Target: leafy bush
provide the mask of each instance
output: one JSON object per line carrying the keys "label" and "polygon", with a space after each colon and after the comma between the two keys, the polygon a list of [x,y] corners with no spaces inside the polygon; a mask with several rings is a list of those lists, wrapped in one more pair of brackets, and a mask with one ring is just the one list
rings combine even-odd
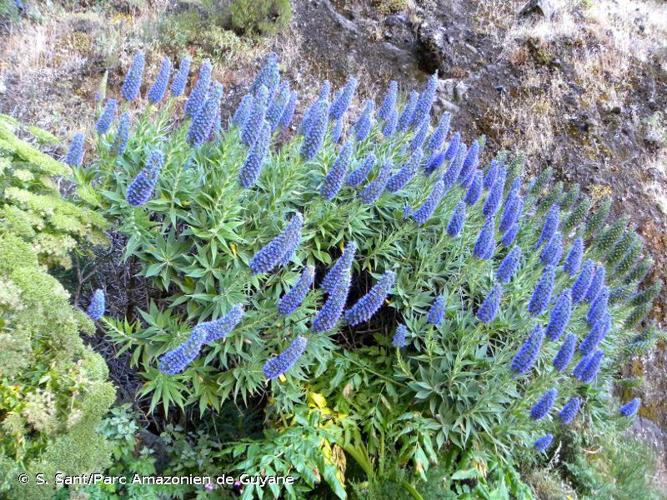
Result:
{"label": "leafy bush", "polygon": [[[107,380],[107,368],[103,359],[82,343],[79,332],[94,332],[93,323],[82,312],[71,308],[68,294],[58,281],[47,273],[44,264],[67,264],[69,250],[79,241],[99,240],[103,221],[100,216],[61,198],[52,176],[71,173],[69,167],[50,158],[15,136],[12,130],[17,124],[4,116],[0,122],[0,165],[2,172],[0,185],[0,309],[2,316],[0,323],[0,448],[0,491],[12,498],[41,498],[54,488],[52,478],[56,471],[78,474],[102,470],[109,462],[110,450],[96,432],[96,426],[115,399],[115,390]],[[17,474],[27,471],[32,479],[26,486],[17,482]],[[38,471],[52,484],[40,486],[33,481]]]}
{"label": "leafy bush", "polygon": [[277,33],[286,29],[289,25],[292,15],[291,0],[232,0],[230,6],[231,24],[234,29],[242,33],[268,35]]}
{"label": "leafy bush", "polygon": [[[79,175],[98,184],[98,202],[128,237],[126,257],[140,262],[142,272],[160,291],[137,321],[105,319],[106,331],[121,350],[129,350],[146,380],[139,396],[150,396],[150,412],[160,407],[168,419],[175,407],[187,413],[189,422],[202,423],[230,402],[248,407],[259,403],[265,416],[264,437],[239,437],[215,454],[225,470],[299,476],[297,485],[271,486],[273,495],[299,496],[326,483],[336,496],[380,486],[376,481],[388,470],[404,492],[414,496],[436,463],[446,463],[462,484],[450,484],[449,491],[471,494],[488,476],[520,493],[526,486],[513,476],[512,461],[531,447],[548,452],[568,422],[586,421],[592,428],[619,413],[609,389],[622,363],[632,354],[651,347],[658,334],[653,330],[635,334],[660,286],[636,290],[651,265],[640,240],[622,217],[608,222],[609,200],[590,201],[579,189],[552,182],[549,168],[527,183],[523,178],[521,160],[504,153],[482,166],[484,140],[464,144],[460,133],[450,134],[447,114],[432,129],[430,114],[436,87],[435,77],[397,106],[396,85],[391,86],[375,120],[373,102],[367,102],[358,120],[346,118],[358,82],[352,77],[330,102],[327,83],[306,110],[297,135],[288,136],[295,95],[279,77],[276,58],[271,56],[226,128],[220,124],[220,92],[204,69],[185,106],[193,120],[182,119],[173,98],[141,115],[122,155],[114,155],[114,133],[99,136],[98,158]],[[246,499],[258,492],[258,484],[244,489]],[[284,146],[273,149],[270,142],[279,137]]]}

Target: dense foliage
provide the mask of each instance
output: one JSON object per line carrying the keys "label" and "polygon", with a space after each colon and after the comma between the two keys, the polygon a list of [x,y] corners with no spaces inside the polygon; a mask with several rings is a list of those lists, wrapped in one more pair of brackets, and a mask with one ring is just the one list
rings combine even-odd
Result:
{"label": "dense foliage", "polygon": [[[431,124],[436,78],[402,99],[393,83],[376,113],[373,101],[364,102],[356,119],[350,115],[358,81],[352,78],[332,96],[328,81],[305,109],[296,135],[290,132],[297,96],[279,76],[277,59],[271,55],[227,125],[221,120],[223,90],[205,61],[187,99],[162,92],[134,121],[128,138],[122,121],[112,128],[117,103],[107,104],[97,124],[97,157],[86,167],[76,167],[83,197],[105,212],[128,238],[125,256],[140,263],[142,272],[160,291],[136,321],[105,318],[106,331],[122,351],[129,351],[146,382],[138,395],[150,397],[150,409],[169,417],[181,411],[199,423],[235,404],[262,410],[265,426],[262,436],[241,434],[221,447],[215,456],[228,472],[299,476],[282,494],[299,497],[325,483],[339,497],[386,487],[392,481],[413,497],[438,463],[458,472],[450,480],[483,480],[492,469],[514,496],[526,491],[510,465],[532,447],[546,453],[563,440],[569,425],[595,428],[636,413],[634,406],[619,414],[619,405],[610,395],[613,381],[627,357],[653,345],[656,331],[636,332],[660,286],[637,289],[651,266],[640,239],[623,218],[608,221],[609,200],[595,200],[551,180],[548,168],[536,180],[524,181],[520,157],[485,158],[483,137],[465,145],[461,132],[451,133],[449,114]],[[120,113],[137,105],[144,57],[138,53],[124,83]],[[467,483],[447,490],[475,495]],[[250,484],[243,492],[248,499],[261,488]],[[281,495],[278,484],[266,490]]]}

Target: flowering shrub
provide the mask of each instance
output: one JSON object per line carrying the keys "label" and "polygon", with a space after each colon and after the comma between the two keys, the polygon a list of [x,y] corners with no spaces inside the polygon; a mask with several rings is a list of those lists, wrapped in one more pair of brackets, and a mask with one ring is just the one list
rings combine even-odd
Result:
{"label": "flowering shrub", "polygon": [[[98,187],[97,202],[128,236],[126,258],[136,259],[161,292],[135,322],[105,319],[107,332],[122,349],[130,350],[146,381],[139,395],[151,395],[150,409],[177,407],[188,412],[218,410],[228,401],[260,400],[266,415],[267,439],[236,443],[223,454],[235,470],[298,474],[302,480],[286,494],[304,494],[323,478],[338,496],[345,496],[344,450],[372,479],[375,460],[387,453],[423,478],[447,449],[448,460],[467,465],[471,449],[510,460],[519,445],[549,453],[565,426],[618,418],[619,404],[610,400],[610,385],[626,356],[650,347],[656,332],[636,333],[660,286],[637,289],[651,266],[640,239],[622,218],[607,223],[609,204],[604,199],[593,204],[576,186],[567,191],[552,182],[550,169],[529,181],[523,178],[521,161],[505,154],[489,159],[482,137],[465,144],[462,132],[451,132],[449,114],[431,124],[436,77],[402,100],[393,82],[380,103],[366,102],[356,117],[351,109],[358,83],[354,77],[332,95],[328,81],[304,110],[300,124],[291,124],[297,97],[280,78],[276,56],[270,56],[228,124],[220,124],[222,90],[205,61],[186,101],[170,96],[145,112],[133,126],[123,153],[115,149],[112,133],[98,136],[98,158],[77,172]],[[121,111],[137,105],[139,55],[128,72]],[[291,464],[292,442],[303,459]],[[621,413],[632,416],[637,408],[627,405]]]}

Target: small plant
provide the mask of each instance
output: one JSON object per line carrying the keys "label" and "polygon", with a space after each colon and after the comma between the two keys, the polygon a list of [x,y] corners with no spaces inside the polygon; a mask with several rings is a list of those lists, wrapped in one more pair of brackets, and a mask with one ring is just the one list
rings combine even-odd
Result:
{"label": "small plant", "polygon": [[250,34],[271,35],[285,30],[289,25],[292,15],[292,11],[291,0],[232,0],[230,7],[231,23],[233,29],[244,34]]}

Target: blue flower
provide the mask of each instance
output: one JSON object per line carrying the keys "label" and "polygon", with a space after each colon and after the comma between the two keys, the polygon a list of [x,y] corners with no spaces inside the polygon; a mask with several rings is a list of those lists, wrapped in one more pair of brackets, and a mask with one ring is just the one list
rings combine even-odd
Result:
{"label": "blue flower", "polygon": [[415,176],[421,162],[423,153],[420,148],[419,150],[414,151],[411,156],[398,172],[389,179],[386,186],[387,191],[392,192],[396,192],[400,190]]}
{"label": "blue flower", "polygon": [[560,219],[560,209],[558,204],[553,204],[547,213],[545,221],[541,232],[538,240],[535,245],[535,248],[537,248],[543,243],[548,242],[556,231],[557,231]]}
{"label": "blue flower", "polygon": [[420,225],[423,225],[433,214],[445,193],[445,186],[441,179],[440,181],[436,182],[427,198],[418,209],[409,215]]}
{"label": "blue flower", "polygon": [[608,287],[604,286],[591,303],[587,313],[587,321],[590,326],[594,324],[602,315],[608,312],[609,292]]}
{"label": "blue flower", "polygon": [[594,323],[590,331],[580,344],[579,349],[584,356],[591,354],[599,345],[611,329],[612,321],[610,313],[606,313]]}
{"label": "blue flower", "polygon": [[577,237],[574,241],[569,251],[563,266],[564,270],[571,276],[574,276],[579,270],[581,265],[581,261],[583,257],[584,244],[582,237]]}
{"label": "blue flower", "polygon": [[77,132],[73,136],[67,153],[65,159],[65,163],[73,167],[82,165],[84,153],[85,134],[81,132]]}
{"label": "blue flower", "polygon": [[443,180],[447,188],[449,188],[453,186],[459,178],[462,166],[467,152],[467,148],[464,144],[460,144],[453,159],[450,162],[447,170],[443,176]]}
{"label": "blue flower", "polygon": [[501,284],[496,284],[491,290],[477,311],[477,318],[484,323],[491,323],[495,318],[499,311],[500,301],[502,297],[503,290]]}
{"label": "blue flower", "polygon": [[190,336],[186,341],[175,348],[161,356],[159,362],[159,370],[163,373],[170,375],[175,375],[185,370],[188,366],[193,361],[199,356],[201,348],[206,339],[207,333],[205,329],[195,327],[192,331]]}
{"label": "blue flower", "polygon": [[481,195],[482,191],[482,176],[480,171],[476,171],[473,175],[472,181],[465,195],[464,201],[471,206],[475,204],[479,199]]}
{"label": "blue flower", "polygon": [[287,129],[291,123],[295,112],[298,98],[298,94],[296,91],[292,91],[289,96],[289,98],[281,116],[278,123],[279,128]]}
{"label": "blue flower", "polygon": [[559,339],[563,333],[570,319],[572,310],[572,302],[570,289],[565,289],[560,294],[552,310],[549,322],[547,326],[546,333],[549,339],[554,341]]}
{"label": "blue flower", "polygon": [[466,204],[463,202],[459,202],[456,206],[453,212],[447,227],[447,232],[449,236],[453,238],[457,237],[460,233],[463,227],[465,222],[466,212]]}
{"label": "blue flower", "polygon": [[546,246],[544,246],[540,255],[540,259],[543,265],[548,266],[556,266],[559,264],[562,254],[562,250],[563,250],[561,234],[557,232],[553,234]]}
{"label": "blue flower", "polygon": [[155,150],[150,153],[145,167],[139,173],[129,185],[127,191],[126,199],[130,205],[135,207],[143,205],[151,199],[159,177],[159,174],[164,162],[164,156],[162,152]]}
{"label": "blue flower", "polygon": [[320,191],[322,197],[330,201],[335,197],[343,185],[348,171],[350,162],[352,155],[352,143],[348,141],[342,148],[338,156],[331,167],[325,178]]}
{"label": "blue flower", "polygon": [[351,271],[351,267],[356,253],[357,247],[356,243],[352,241],[347,244],[341,256],[330,270],[325,276],[321,282],[320,287],[330,294],[339,286],[338,283],[347,272],[348,275]]}
{"label": "blue flower", "polygon": [[345,319],[349,325],[354,326],[367,321],[381,308],[392,288],[396,278],[396,274],[391,271],[386,271],[368,293],[363,296],[349,309],[345,313]]}
{"label": "blue flower", "polygon": [[552,433],[548,433],[538,439],[534,443],[534,447],[537,451],[541,452],[545,452],[551,445],[554,437]]}
{"label": "blue flower", "polygon": [[387,121],[393,110],[395,113],[395,107],[397,99],[398,93],[398,83],[392,80],[390,82],[382,104],[378,112],[378,118]]}
{"label": "blue flower", "polygon": [[216,117],[219,116],[221,99],[224,90],[222,84],[215,82],[212,87],[211,91],[205,103],[191,122],[188,132],[187,138],[188,142],[192,147],[197,148],[204,144],[208,139],[214,126]]}
{"label": "blue flower", "polygon": [[415,109],[417,104],[417,100],[419,96],[418,92],[413,90],[410,93],[407,100],[402,112],[400,115],[397,126],[397,131],[402,132],[407,130],[412,120],[415,113]]}
{"label": "blue flower", "polygon": [[356,90],[358,83],[357,79],[354,77],[350,77],[343,88],[334,99],[329,110],[329,117],[334,120],[340,119],[348,109]]}
{"label": "blue flower", "polygon": [[555,387],[545,392],[539,400],[535,404],[531,409],[530,414],[531,419],[535,420],[539,420],[547,416],[553,406],[558,395],[558,391]]}
{"label": "blue flower", "polygon": [[275,53],[271,52],[265,57],[264,62],[251,87],[250,91],[253,93],[257,92],[263,85],[269,89],[276,83],[279,78],[278,58]]}
{"label": "blue flower", "polygon": [[344,119],[343,118],[336,120],[332,131],[331,132],[331,142],[337,144],[340,140],[343,135],[344,123]]}
{"label": "blue flower", "polygon": [[269,105],[266,114],[266,119],[271,125],[272,130],[274,130],[278,127],[279,121],[287,104],[290,97],[290,88],[288,82],[282,82]]}
{"label": "blue flower", "polygon": [[487,218],[477,238],[473,251],[473,255],[478,259],[487,260],[492,258],[495,250],[494,222],[494,218]]}
{"label": "blue flower", "polygon": [[318,96],[318,99],[323,100],[329,100],[330,95],[331,91],[331,84],[329,80],[324,80],[322,83]]}
{"label": "blue flower", "polygon": [[393,135],[396,130],[398,123],[398,113],[396,109],[392,109],[383,126],[382,132],[385,137],[389,137]]}
{"label": "blue flower", "polygon": [[505,181],[505,177],[503,175],[499,175],[490,190],[487,198],[483,207],[483,214],[487,217],[495,215],[499,208],[502,200]]}
{"label": "blue flower", "polygon": [[358,141],[362,141],[367,138],[371,130],[372,126],[372,114],[374,110],[374,104],[372,100],[367,100],[364,107],[360,117],[354,126],[355,136]]}
{"label": "blue flower", "polygon": [[242,129],[244,126],[252,110],[254,98],[251,94],[244,95],[235,111],[235,112],[232,118],[232,124]]}
{"label": "blue flower", "polygon": [[226,315],[219,319],[198,324],[194,329],[201,329],[206,332],[204,343],[208,344],[226,337],[238,324],[244,316],[244,310],[242,305],[238,304],[231,308],[229,312]]}
{"label": "blue flower", "polygon": [[640,407],[641,403],[640,398],[634,398],[634,399],[622,406],[619,410],[620,414],[625,417],[634,417],[637,413]]}
{"label": "blue flower", "polygon": [[189,74],[191,64],[192,60],[189,56],[184,56],[186,57],[181,58],[178,71],[174,77],[171,87],[171,95],[177,97],[182,95],[185,89],[187,82]]}
{"label": "blue flower", "polygon": [[117,156],[122,156],[125,152],[129,136],[131,121],[129,113],[125,112],[120,117],[118,126],[116,131],[116,135],[111,149]]}
{"label": "blue flower", "polygon": [[582,382],[588,384],[596,377],[601,365],[604,356],[603,352],[598,350],[587,358],[586,364],[582,371],[578,374],[577,378]]}
{"label": "blue flower", "polygon": [[251,146],[255,141],[261,129],[263,122],[266,117],[267,106],[269,97],[269,91],[266,87],[262,86],[253,99],[253,106],[241,130],[241,139],[247,146]]}
{"label": "blue flower", "polygon": [[263,371],[267,379],[272,380],[288,372],[299,360],[305,352],[307,345],[307,339],[302,336],[297,336],[285,350],[277,356],[268,360],[263,367]]}
{"label": "blue flower", "polygon": [[239,181],[241,186],[245,188],[249,188],[255,185],[259,177],[268,153],[271,136],[271,127],[270,123],[264,120],[261,130],[256,140],[249,151],[247,156],[239,172]]}
{"label": "blue flower", "polygon": [[428,117],[422,121],[410,143],[409,147],[410,151],[414,151],[420,148],[423,144],[426,139],[428,132],[430,124]]}
{"label": "blue flower", "polygon": [[167,57],[163,57],[160,68],[155,80],[148,92],[147,97],[150,103],[155,104],[162,100],[168,86],[171,72],[171,60]]}
{"label": "blue flower", "polygon": [[507,198],[505,204],[499,227],[499,232],[504,233],[519,220],[523,210],[524,202],[522,197],[518,195]]}
{"label": "blue flower", "polygon": [[323,143],[327,128],[327,112],[329,105],[326,100],[319,100],[315,105],[312,111],[312,115],[309,119],[308,128],[305,132],[305,136],[300,151],[301,156],[306,160],[312,160],[317,154]]}
{"label": "blue flower", "polygon": [[393,169],[391,162],[387,162],[380,170],[376,178],[367,185],[361,193],[360,197],[365,204],[373,204],[383,193],[388,183]]}
{"label": "blue flower", "polygon": [[585,299],[587,302],[592,303],[598,295],[600,291],[604,285],[605,279],[605,269],[602,265],[598,265],[592,278],[590,284],[586,292]]}
{"label": "blue flower", "polygon": [[[425,165],[424,170],[427,175],[431,174],[442,166],[445,161],[445,155],[442,151],[438,153],[434,153],[430,156]],[[420,152],[420,149],[416,150]],[[444,181],[444,174],[443,179]]]}
{"label": "blue flower", "polygon": [[576,417],[579,411],[582,401],[580,397],[574,396],[565,404],[559,413],[559,416],[563,424],[567,425],[571,424]]}
{"label": "blue flower", "polygon": [[412,126],[416,126],[429,118],[435,95],[437,88],[438,78],[435,72],[428,80],[421,94],[420,94],[416,104],[414,113],[410,125]]}
{"label": "blue flower", "polygon": [[[456,155],[458,151],[461,144],[461,136],[460,132],[456,132],[451,139],[445,152],[445,156],[447,160],[452,160]],[[461,165],[462,167],[462,162]]]}
{"label": "blue flower", "polygon": [[429,310],[427,317],[427,322],[431,324],[436,326],[440,326],[443,320],[445,311],[445,301],[443,296],[439,295],[433,302]]}
{"label": "blue flower", "polygon": [[121,95],[128,101],[133,101],[139,94],[142,82],[145,63],[145,56],[143,51],[137,51],[133,59],[132,64],[125,78],[121,91]]}
{"label": "blue flower", "polygon": [[87,311],[88,316],[95,321],[101,319],[105,312],[105,297],[104,292],[100,289],[96,289],[93,294],[90,301]]}
{"label": "blue flower", "polygon": [[492,160],[489,168],[484,178],[483,187],[488,190],[493,186],[496,180],[501,164],[495,160]]}
{"label": "blue flower", "polygon": [[479,150],[480,146],[478,141],[473,141],[473,142],[468,150],[461,169],[459,176],[459,182],[462,184],[474,170],[477,167],[478,161]]}
{"label": "blue flower", "polygon": [[564,371],[570,363],[576,350],[577,338],[573,333],[568,333],[565,338],[561,347],[552,362],[555,369],[560,372]]}
{"label": "blue flower", "polygon": [[503,246],[507,247],[511,246],[515,239],[519,231],[519,227],[518,223],[513,223],[507,230],[503,236],[501,240]]}
{"label": "blue flower", "polygon": [[583,300],[590,285],[593,277],[595,265],[592,260],[589,259],[585,261],[580,273],[572,288],[572,295],[573,303],[577,304]]}
{"label": "blue flower", "polygon": [[332,282],[332,287],[330,288],[329,295],[327,300],[314,319],[312,325],[312,330],[317,333],[329,331],[335,327],[343,312],[349,291],[351,279],[351,266],[344,267],[340,266],[336,275],[336,280]]}
{"label": "blue flower", "polygon": [[537,316],[543,313],[546,309],[550,301],[554,286],[555,276],[555,269],[552,267],[546,267],[543,272],[542,275],[537,283],[528,306],[528,310],[532,316]]}
{"label": "blue flower", "polygon": [[451,116],[450,113],[444,113],[441,117],[435,129],[431,135],[428,141],[427,146],[427,150],[432,151],[440,150],[443,145],[446,138],[449,132],[451,120]]}
{"label": "blue flower", "polygon": [[539,352],[544,339],[544,331],[538,324],[533,330],[513,359],[511,366],[512,371],[517,372],[520,376],[528,373],[535,363],[539,356]]}
{"label": "blue flower", "polygon": [[392,339],[392,345],[397,348],[404,348],[407,344],[406,336],[408,331],[405,325],[401,324],[397,328],[394,335]]}
{"label": "blue flower", "polygon": [[301,232],[303,224],[303,218],[301,214],[297,212],[291,219],[283,231],[275,238],[256,253],[250,261],[249,264],[253,274],[267,273],[273,270],[285,257],[285,255],[291,251],[290,243],[300,239]]}
{"label": "blue flower", "polygon": [[99,135],[105,134],[109,129],[114,119],[117,107],[117,103],[116,99],[108,99],[102,112],[96,124],[96,129]]}
{"label": "blue flower", "polygon": [[190,94],[186,102],[185,109],[187,115],[192,118],[196,117],[202,107],[204,106],[211,82],[212,66],[209,60],[205,59],[201,64],[198,78],[194,86],[191,90]]}
{"label": "blue flower", "polygon": [[501,282],[507,284],[519,267],[522,255],[522,249],[516,244],[505,257],[499,266],[496,275],[497,279]]}
{"label": "blue flower", "polygon": [[299,279],[291,289],[285,294],[281,298],[278,304],[278,311],[283,315],[287,316],[293,313],[301,305],[314,281],[314,266],[307,266],[302,273]]}
{"label": "blue flower", "polygon": [[349,174],[346,180],[346,184],[350,186],[355,187],[359,185],[364,182],[375,165],[376,159],[375,155],[371,152],[363,161],[360,166],[353,171]]}

